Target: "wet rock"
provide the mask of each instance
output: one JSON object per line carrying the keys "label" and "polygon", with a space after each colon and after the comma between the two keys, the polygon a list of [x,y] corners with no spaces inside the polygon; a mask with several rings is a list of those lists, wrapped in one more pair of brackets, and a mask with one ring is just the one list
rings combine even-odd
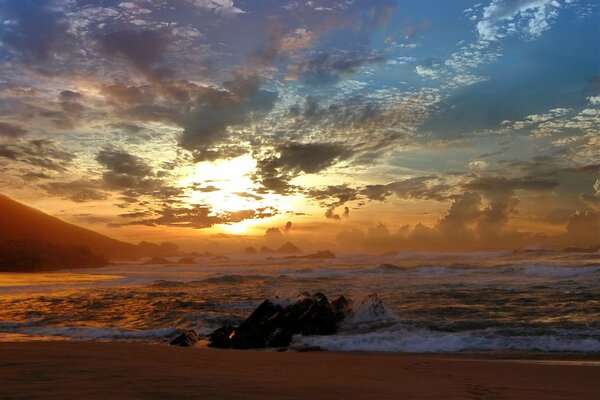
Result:
{"label": "wet rock", "polygon": [[178,336],[170,342],[170,345],[173,345],[185,347],[194,345],[199,339],[199,337],[197,333],[193,330],[187,330],[187,331]]}
{"label": "wet rock", "polygon": [[329,335],[337,332],[337,324],[339,320],[339,313],[323,293],[318,293],[312,295],[306,293],[298,302],[284,307],[267,300],[260,304],[246,320],[236,328],[227,326],[215,330],[209,337],[211,347],[242,349],[273,347],[285,347],[290,344],[293,336],[297,334],[308,335]]}
{"label": "wet rock", "polygon": [[352,310],[353,301],[347,299],[343,296],[341,296],[331,302],[332,305],[336,313],[336,317],[339,322]]}
{"label": "wet rock", "polygon": [[209,347],[224,348],[232,348],[232,340],[236,333],[236,329],[232,326],[226,325],[212,332],[209,336]]}

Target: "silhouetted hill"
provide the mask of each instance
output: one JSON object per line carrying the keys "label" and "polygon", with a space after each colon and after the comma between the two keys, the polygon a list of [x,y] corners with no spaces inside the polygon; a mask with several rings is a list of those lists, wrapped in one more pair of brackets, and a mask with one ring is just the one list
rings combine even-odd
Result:
{"label": "silhouetted hill", "polygon": [[102,256],[92,253],[86,246],[76,246],[60,245],[35,241],[9,241],[7,242],[0,242],[0,271],[5,272],[36,272],[60,269],[101,267],[109,264],[107,260]]}
{"label": "silhouetted hill", "polygon": [[[61,247],[63,252],[69,252],[65,249],[72,247],[87,247],[91,253],[102,256],[110,260],[130,260],[139,258],[143,256],[168,256],[178,254],[178,249],[176,245],[168,243],[159,245],[147,242],[143,242],[136,246],[66,222],[4,196],[0,194],[0,244],[14,243],[35,243],[40,252],[54,245]],[[60,252],[57,247],[56,251]]]}

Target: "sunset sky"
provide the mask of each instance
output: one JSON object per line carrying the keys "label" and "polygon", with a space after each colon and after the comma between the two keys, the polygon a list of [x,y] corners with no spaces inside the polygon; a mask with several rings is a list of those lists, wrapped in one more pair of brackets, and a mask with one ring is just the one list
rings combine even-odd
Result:
{"label": "sunset sky", "polygon": [[600,235],[600,6],[596,0],[423,0],[419,1],[367,0],[134,0],[130,1],[70,0],[0,0],[0,192],[58,217],[126,241],[175,241],[190,249],[236,250],[248,245],[274,245],[288,239],[306,249],[330,248],[351,251],[430,250],[456,251],[543,246],[590,246],[598,243]]}

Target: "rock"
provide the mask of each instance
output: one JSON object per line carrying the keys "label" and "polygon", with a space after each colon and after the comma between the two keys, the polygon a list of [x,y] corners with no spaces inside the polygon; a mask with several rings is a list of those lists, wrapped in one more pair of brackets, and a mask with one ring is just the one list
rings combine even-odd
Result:
{"label": "rock", "polygon": [[197,333],[193,330],[187,330],[187,331],[178,336],[170,342],[170,345],[173,345],[185,347],[194,345],[199,339],[199,337]]}
{"label": "rock", "polygon": [[[329,335],[337,332],[337,324],[341,314],[328,300],[324,294],[318,293],[312,295],[305,293],[300,301],[285,307],[274,303],[270,300],[266,300],[258,306],[252,314],[241,324],[236,328],[227,325],[211,333],[209,347],[242,349],[273,347],[287,347],[290,343],[294,334],[311,335]],[[340,310],[347,304],[338,299]]]}
{"label": "rock", "polygon": [[164,258],[162,257],[152,257],[151,259],[143,263],[145,265],[150,265],[165,264],[169,264],[170,262]]}
{"label": "rock", "polygon": [[302,250],[292,243],[290,242],[286,242],[285,244],[278,248],[275,252],[281,254],[297,254],[302,253]]}
{"label": "rock", "polygon": [[224,348],[232,348],[232,340],[236,333],[236,329],[232,326],[226,325],[212,332],[209,336],[209,347]]}
{"label": "rock", "polygon": [[245,254],[257,254],[258,252],[255,247],[249,246],[251,247],[247,247],[244,251]]}
{"label": "rock", "polygon": [[179,259],[178,263],[181,264],[195,264],[196,262],[194,258],[190,257],[183,257]]}
{"label": "rock", "polygon": [[268,247],[264,246],[260,248],[260,253],[265,254],[270,254],[274,253],[274,250]]}
{"label": "rock", "polygon": [[318,293],[313,296],[305,298],[299,302],[289,306],[283,311],[284,329],[290,329],[294,334],[313,335],[328,335],[337,332],[337,322],[335,310],[322,293]]}
{"label": "rock", "polygon": [[352,308],[353,302],[347,299],[343,296],[341,296],[331,302],[332,305],[336,313],[336,317],[339,322],[350,312]]}

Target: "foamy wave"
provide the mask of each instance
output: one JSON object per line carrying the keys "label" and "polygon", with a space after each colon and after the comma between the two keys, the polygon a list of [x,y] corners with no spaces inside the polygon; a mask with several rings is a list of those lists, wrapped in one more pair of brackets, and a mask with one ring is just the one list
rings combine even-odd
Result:
{"label": "foamy wave", "polygon": [[591,265],[575,267],[558,266],[548,265],[529,265],[521,267],[524,275],[534,277],[561,278],[565,278],[578,276],[595,274],[600,272],[600,265]]}
{"label": "foamy wave", "polygon": [[269,277],[262,275],[251,275],[229,274],[221,275],[207,278],[202,280],[201,282],[208,283],[240,283],[252,281],[259,281],[269,279]]}
{"label": "foamy wave", "polygon": [[585,338],[581,339],[556,336],[516,336],[507,337],[495,336],[488,333],[444,333],[425,330],[416,330],[406,329],[399,326],[393,330],[381,331],[358,334],[341,334],[330,336],[298,336],[294,337],[293,347],[318,347],[332,351],[366,351],[419,353],[442,352],[506,350],[523,351],[537,351],[556,352],[560,351],[577,352],[600,352],[600,341],[592,338]]}
{"label": "foamy wave", "polygon": [[70,326],[54,327],[50,326],[44,327],[20,330],[20,333],[36,336],[56,336],[74,339],[91,339],[95,340],[102,339],[109,339],[113,340],[122,339],[153,339],[162,338],[173,335],[179,331],[173,328],[162,328],[136,331],[134,330],[128,330],[110,327],[82,327]]}

